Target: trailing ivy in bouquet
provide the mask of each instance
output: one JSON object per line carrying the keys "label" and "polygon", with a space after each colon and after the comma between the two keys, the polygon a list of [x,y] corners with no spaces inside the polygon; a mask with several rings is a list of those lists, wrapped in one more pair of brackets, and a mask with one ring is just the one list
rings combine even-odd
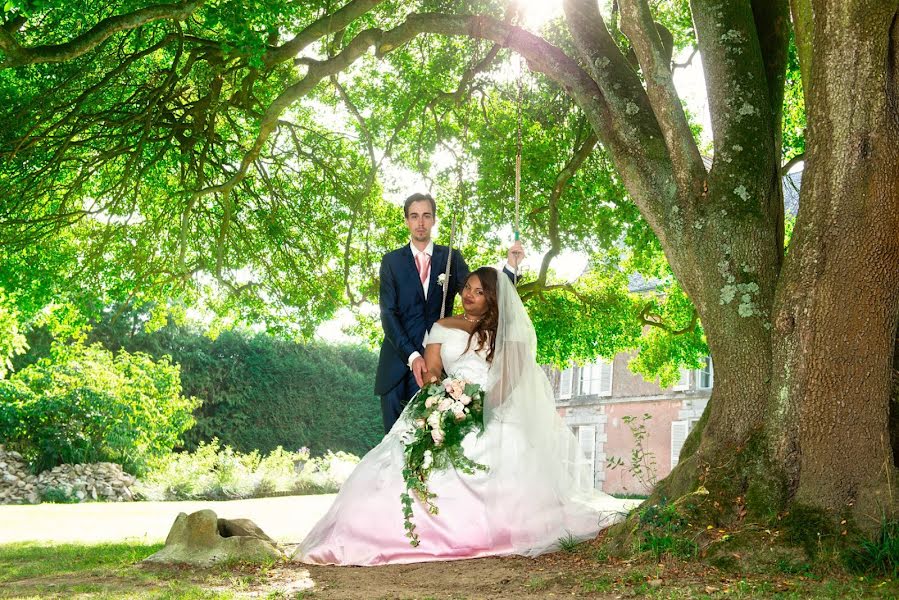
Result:
{"label": "trailing ivy in bouquet", "polygon": [[481,386],[464,379],[450,376],[427,384],[412,398],[407,412],[414,426],[405,432],[403,438],[405,461],[403,472],[406,490],[401,496],[406,532],[412,546],[418,546],[419,540],[413,520],[413,495],[417,496],[431,514],[437,515],[436,494],[430,491],[427,482],[429,474],[452,466],[464,473],[472,474],[479,470],[485,471],[489,468],[466,457],[462,448],[462,440],[470,433],[483,431],[483,413],[484,393]]}

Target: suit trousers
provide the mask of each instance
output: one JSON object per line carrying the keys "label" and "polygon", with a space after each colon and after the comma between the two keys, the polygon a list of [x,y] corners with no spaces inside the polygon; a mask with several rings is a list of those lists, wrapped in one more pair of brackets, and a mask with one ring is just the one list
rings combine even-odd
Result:
{"label": "suit trousers", "polygon": [[389,432],[399,417],[408,402],[420,389],[416,382],[412,371],[408,370],[399,381],[396,386],[380,397],[385,433]]}

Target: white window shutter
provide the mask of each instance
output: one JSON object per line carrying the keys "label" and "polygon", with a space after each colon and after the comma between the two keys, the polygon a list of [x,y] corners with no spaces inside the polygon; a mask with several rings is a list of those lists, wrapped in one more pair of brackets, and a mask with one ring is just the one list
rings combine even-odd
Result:
{"label": "white window shutter", "polygon": [[599,394],[605,396],[611,396],[612,392],[612,379],[613,363],[603,361],[601,364],[601,376]]}
{"label": "white window shutter", "polygon": [[685,420],[680,420],[671,422],[671,467],[672,469],[679,463],[679,455],[689,432],[689,422]]}
{"label": "white window shutter", "polygon": [[582,468],[578,470],[580,480],[578,484],[585,484],[594,487],[595,473],[596,439],[596,427],[592,425],[588,426],[579,426],[577,429],[577,434],[579,449],[578,457],[582,462]]}
{"label": "white window shutter", "polygon": [[561,372],[560,378],[559,399],[570,399],[572,396],[573,368],[569,367]]}

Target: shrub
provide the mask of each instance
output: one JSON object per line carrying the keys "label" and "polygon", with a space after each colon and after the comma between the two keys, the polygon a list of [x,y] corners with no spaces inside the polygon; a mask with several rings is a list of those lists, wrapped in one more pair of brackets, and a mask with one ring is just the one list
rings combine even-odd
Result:
{"label": "shrub", "polygon": [[91,336],[113,350],[143,351],[157,357],[168,356],[181,367],[181,381],[184,394],[202,399],[202,406],[195,412],[196,426],[184,435],[186,448],[192,449],[215,438],[241,452],[256,450],[267,454],[279,446],[287,448],[309,447],[314,454],[323,454],[329,449],[363,455],[384,437],[379,401],[372,391],[378,356],[367,348],[352,345],[300,344],[263,333],[256,335],[243,331],[225,331],[213,340],[197,329],[170,324],[155,332],[133,332],[125,317],[115,323],[98,323]]}
{"label": "shrub", "polygon": [[155,361],[147,354],[122,352],[115,356],[98,344],[88,346],[77,342],[69,345],[55,344],[50,355],[26,367],[7,380],[0,380],[0,437],[9,447],[19,450],[38,472],[63,463],[116,462],[130,472],[140,474],[149,462],[170,453],[183,433],[193,424],[192,412],[198,403],[181,395],[179,368],[165,359]]}
{"label": "shrub", "polygon": [[79,498],[65,489],[55,487],[51,487],[44,490],[41,494],[41,501],[48,503],[66,504],[73,503],[79,503]]}
{"label": "shrub", "polygon": [[336,492],[360,459],[344,452],[331,453],[312,459],[305,448],[291,453],[279,447],[264,457],[256,451],[243,454],[214,440],[209,443],[201,443],[195,452],[175,453],[158,462],[152,470],[140,479],[135,489],[138,495],[148,500],[186,500],[205,499],[210,500],[248,498],[293,494],[315,494]]}

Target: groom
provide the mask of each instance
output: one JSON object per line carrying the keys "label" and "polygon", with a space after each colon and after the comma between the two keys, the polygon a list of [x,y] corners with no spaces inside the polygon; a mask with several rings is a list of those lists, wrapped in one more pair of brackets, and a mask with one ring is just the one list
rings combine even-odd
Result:
{"label": "groom", "polygon": [[[375,382],[375,393],[380,396],[385,433],[390,430],[408,401],[420,388],[426,368],[423,356],[423,342],[425,334],[440,317],[440,309],[443,297],[443,288],[438,279],[446,270],[449,247],[434,244],[431,238],[431,230],[435,222],[436,204],[431,195],[416,193],[407,198],[404,204],[405,223],[409,230],[411,239],[410,244],[386,254],[381,261],[379,304],[384,334]],[[444,315],[451,316],[456,294],[461,290],[469,273],[469,269],[459,251],[453,250]],[[504,272],[512,279],[525,254],[520,242],[516,241],[509,250]]]}

